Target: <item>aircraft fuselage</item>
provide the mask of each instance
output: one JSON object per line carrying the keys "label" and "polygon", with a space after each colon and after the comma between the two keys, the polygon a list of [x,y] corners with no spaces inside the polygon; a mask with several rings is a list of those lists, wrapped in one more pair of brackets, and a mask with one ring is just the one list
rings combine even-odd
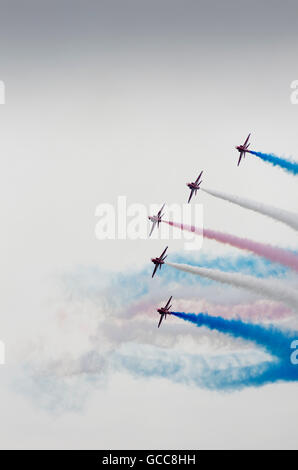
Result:
{"label": "aircraft fuselage", "polygon": [[170,312],[166,309],[162,307],[163,308],[157,309],[157,312],[162,315],[163,314],[171,314],[171,312]]}
{"label": "aircraft fuselage", "polygon": [[155,265],[158,264],[156,265],[160,265],[164,264],[164,261],[159,259],[160,258],[151,258],[151,260]]}
{"label": "aircraft fuselage", "polygon": [[155,216],[148,216],[148,219],[152,222],[159,222],[161,221],[161,217]]}
{"label": "aircraft fuselage", "polygon": [[241,145],[239,146],[234,147],[240,152],[250,152],[247,147]]}
{"label": "aircraft fuselage", "polygon": [[192,182],[193,183],[189,183],[185,184],[187,185],[189,189],[193,189],[194,190],[199,189],[199,185],[196,184]]}

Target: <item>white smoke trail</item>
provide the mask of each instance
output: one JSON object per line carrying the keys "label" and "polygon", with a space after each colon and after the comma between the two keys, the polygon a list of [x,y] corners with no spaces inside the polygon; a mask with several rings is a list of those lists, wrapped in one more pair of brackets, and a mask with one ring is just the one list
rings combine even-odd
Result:
{"label": "white smoke trail", "polygon": [[294,230],[298,230],[298,214],[293,213],[285,210],[261,203],[259,202],[233,195],[211,189],[201,188],[201,190],[208,194],[220,199],[224,200],[269,217],[273,219],[281,222],[294,229]]}
{"label": "white smoke trail", "polygon": [[243,288],[255,293],[286,304],[296,311],[298,311],[298,293],[293,289],[289,288],[274,280],[259,279],[252,276],[235,273],[223,272],[215,269],[196,267],[184,264],[172,263],[167,262],[167,265],[182,271],[187,272],[211,279],[219,282],[229,284],[238,287]]}

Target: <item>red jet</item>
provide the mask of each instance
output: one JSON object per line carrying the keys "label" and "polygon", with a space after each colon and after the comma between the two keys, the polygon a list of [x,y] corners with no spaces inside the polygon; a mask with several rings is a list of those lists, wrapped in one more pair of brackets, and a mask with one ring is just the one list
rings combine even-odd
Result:
{"label": "red jet", "polygon": [[250,151],[248,149],[250,143],[248,143],[249,139],[251,134],[249,134],[244,143],[244,144],[234,147],[239,151],[240,154],[238,162],[238,167],[242,159],[243,158],[245,157],[245,153]]}
{"label": "red jet", "polygon": [[154,258],[151,259],[151,260],[155,266],[153,271],[152,278],[153,278],[159,266],[160,270],[162,266],[165,262],[164,260],[166,259],[167,255],[165,257],[165,254],[168,248],[168,245],[163,252],[160,257]]}
{"label": "red jet", "polygon": [[188,201],[188,203],[189,203],[194,193],[195,193],[196,196],[198,190],[200,189],[200,185],[202,182],[200,179],[202,175],[203,171],[202,170],[195,182],[188,183],[186,184],[191,191]]}
{"label": "red jet", "polygon": [[149,216],[148,217],[149,220],[153,223],[149,236],[150,237],[157,223],[157,227],[159,227],[161,221],[163,216],[162,211],[165,205],[164,203],[163,205],[159,211],[157,215]]}
{"label": "red jet", "polygon": [[171,315],[172,314],[169,310],[171,307],[170,303],[172,298],[172,295],[165,306],[159,309],[157,309],[157,311],[160,315],[160,319],[158,324],[158,328],[159,328],[162,322],[163,318],[167,319],[166,318],[167,315]]}

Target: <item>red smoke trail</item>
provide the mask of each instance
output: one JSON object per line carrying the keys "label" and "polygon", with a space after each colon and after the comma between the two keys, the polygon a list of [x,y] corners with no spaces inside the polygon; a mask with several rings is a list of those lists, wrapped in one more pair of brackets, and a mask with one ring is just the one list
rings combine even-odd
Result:
{"label": "red smoke trail", "polygon": [[286,250],[280,248],[243,238],[217,231],[206,229],[200,229],[193,226],[186,225],[169,221],[163,221],[171,226],[201,235],[209,239],[215,240],[221,243],[226,244],[245,250],[249,251],[257,255],[291,268],[298,272],[298,256]]}

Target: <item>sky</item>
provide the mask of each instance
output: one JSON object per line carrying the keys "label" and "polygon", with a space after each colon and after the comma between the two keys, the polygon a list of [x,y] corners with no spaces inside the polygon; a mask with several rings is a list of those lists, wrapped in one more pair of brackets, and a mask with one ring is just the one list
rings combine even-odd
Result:
{"label": "sky", "polygon": [[[291,82],[297,78],[297,2],[191,1],[40,1],[0,0],[0,78],[6,85],[6,105],[0,105],[2,169],[0,179],[2,226],[0,339],[6,343],[6,364],[0,366],[1,413],[0,438],[1,448],[296,448],[297,384],[289,382],[224,391],[207,389],[169,376],[146,375],[118,365],[128,356],[154,361],[164,356],[170,369],[176,357],[183,357],[189,367],[193,355],[216,361],[218,357],[246,365],[264,359],[265,352],[251,343],[171,318],[157,331],[155,308],[174,295],[175,308],[196,313],[203,311],[229,319],[240,315],[244,320],[297,329],[296,312],[254,293],[187,275],[179,275],[167,267],[151,281],[150,257],[158,255],[168,243],[170,260],[269,278],[295,289],[298,274],[235,249],[205,239],[199,252],[186,252],[183,240],[98,240],[95,235],[97,206],[106,202],[116,207],[118,196],[125,196],[128,204],[182,204],[189,198],[185,184],[204,170],[203,181],[206,187],[233,194],[297,213],[297,178],[250,155],[238,167],[235,147],[251,132],[252,149],[298,160],[297,125],[298,107],[290,103]],[[194,201],[203,205],[204,226],[286,249],[297,250],[297,233],[287,226],[201,192]]]}

